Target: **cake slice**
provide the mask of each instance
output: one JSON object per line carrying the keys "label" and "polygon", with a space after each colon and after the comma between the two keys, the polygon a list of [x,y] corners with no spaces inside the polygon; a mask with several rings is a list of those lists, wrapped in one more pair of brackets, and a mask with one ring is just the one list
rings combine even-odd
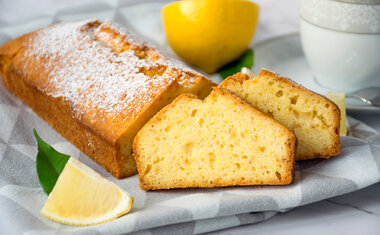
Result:
{"label": "cake slice", "polygon": [[138,131],[152,116],[182,93],[193,93],[203,98],[209,94],[214,83],[199,74],[189,70],[177,62],[163,55],[149,44],[140,40],[135,36],[109,21],[94,21],[57,23],[22,36],[6,43],[0,47],[0,73],[7,88],[15,94],[64,137],[117,178],[123,178],[137,173],[136,164],[132,155],[132,146],[133,140]]}
{"label": "cake slice", "polygon": [[338,155],[341,150],[339,133],[340,123],[340,111],[336,104],[323,96],[308,90],[296,84],[289,79],[263,69],[257,78],[249,79],[248,75],[242,73],[238,73],[225,79],[219,86],[228,90],[234,93],[245,100],[257,109],[267,114],[294,132],[298,140],[298,145],[296,153],[296,160],[303,160],[317,158],[328,158]]}
{"label": "cake slice", "polygon": [[140,187],[145,190],[151,190],[175,188],[231,186],[238,185],[282,185],[292,183],[294,174],[296,139],[294,134],[281,124],[252,107],[243,100],[224,89],[214,88],[213,92],[203,101],[190,94],[183,94],[155,115],[139,132],[134,141],[133,148],[139,174]]}

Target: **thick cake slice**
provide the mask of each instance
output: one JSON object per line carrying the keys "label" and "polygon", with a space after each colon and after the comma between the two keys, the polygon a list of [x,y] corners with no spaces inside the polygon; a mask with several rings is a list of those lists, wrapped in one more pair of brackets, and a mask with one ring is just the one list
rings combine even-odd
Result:
{"label": "thick cake slice", "polygon": [[183,94],[153,117],[139,132],[135,138],[133,148],[139,174],[140,187],[145,190],[151,190],[175,188],[228,186],[239,185],[280,185],[292,183],[294,176],[294,156],[296,145],[296,139],[293,133],[276,121],[255,109],[241,99],[226,90],[219,88],[214,88],[213,92],[203,101],[190,94]]}
{"label": "thick cake slice", "polygon": [[227,89],[244,99],[254,107],[272,117],[294,132],[298,140],[298,145],[296,153],[296,160],[303,160],[315,158],[328,158],[338,155],[341,150],[339,133],[340,121],[340,111],[336,104],[332,102],[323,96],[310,91],[296,84],[289,79],[280,76],[269,71],[263,69],[258,76],[250,80],[248,75],[240,73],[236,74],[225,79],[219,87]]}
{"label": "thick cake slice", "polygon": [[209,94],[214,84],[201,75],[184,68],[178,63],[166,58],[151,46],[110,22],[88,21],[58,23],[25,35],[6,43],[0,47],[0,72],[6,86],[62,135],[95,161],[119,179],[137,173],[136,164],[132,155],[132,142],[139,129],[157,112],[182,93],[193,93],[203,97]]}

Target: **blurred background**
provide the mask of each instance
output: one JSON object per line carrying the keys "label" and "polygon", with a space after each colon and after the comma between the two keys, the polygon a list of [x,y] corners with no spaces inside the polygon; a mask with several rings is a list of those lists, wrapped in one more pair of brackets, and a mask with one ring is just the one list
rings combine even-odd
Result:
{"label": "blurred background", "polygon": [[[300,0],[257,0],[253,2],[260,4],[261,10],[259,24],[255,35],[254,42],[266,39],[272,37],[291,33],[299,31],[299,8]],[[6,23],[11,23],[23,21],[26,18],[31,18],[40,15],[44,15],[51,14],[61,9],[79,7],[90,3],[94,4],[97,2],[109,2],[110,5],[117,3],[119,1],[109,0],[104,1],[82,0],[40,0],[36,1],[30,0],[14,0],[10,1],[4,0],[0,0],[0,25]],[[154,0],[150,2],[166,2],[164,1],[156,1]],[[128,2],[139,2],[137,0]]]}

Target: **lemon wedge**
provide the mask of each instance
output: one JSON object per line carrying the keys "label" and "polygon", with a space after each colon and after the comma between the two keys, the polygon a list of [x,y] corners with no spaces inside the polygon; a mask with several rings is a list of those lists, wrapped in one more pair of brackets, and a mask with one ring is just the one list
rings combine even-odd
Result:
{"label": "lemon wedge", "polygon": [[345,94],[343,93],[327,93],[325,96],[336,104],[339,108],[341,112],[340,132],[340,135],[345,135],[347,134],[346,121],[346,117],[345,98]]}
{"label": "lemon wedge", "polygon": [[251,80],[255,78],[256,76],[256,74],[250,69],[246,67],[244,67],[241,69],[241,73],[247,74]]}
{"label": "lemon wedge", "polygon": [[42,215],[54,221],[69,225],[86,226],[107,222],[127,213],[131,209],[133,202],[133,197],[121,189],[115,184],[111,182],[87,166],[72,157],[71,157],[58,179],[41,212]]}
{"label": "lemon wedge", "polygon": [[169,4],[162,9],[162,13],[163,23],[167,38],[169,44],[174,51],[187,62],[198,67],[208,73],[213,73],[226,64],[235,60],[245,52],[249,45],[252,39],[259,20],[259,5],[250,1],[244,0],[184,0]]}

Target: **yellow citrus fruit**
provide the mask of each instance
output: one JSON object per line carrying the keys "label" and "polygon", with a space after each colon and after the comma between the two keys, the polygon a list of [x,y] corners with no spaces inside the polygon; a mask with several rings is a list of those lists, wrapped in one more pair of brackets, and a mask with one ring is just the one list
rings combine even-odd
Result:
{"label": "yellow citrus fruit", "polygon": [[162,10],[163,24],[169,44],[174,51],[187,62],[200,68],[207,73],[211,73],[215,72],[224,65],[238,58],[248,47],[253,37],[258,22],[259,10],[259,6],[255,3],[244,0],[183,0],[165,6]]}
{"label": "yellow citrus fruit", "polygon": [[246,67],[243,67],[240,72],[243,73],[247,74],[248,75],[250,79],[255,79],[253,78],[257,77],[255,73],[250,69]]}
{"label": "yellow citrus fruit", "polygon": [[58,179],[43,208],[41,214],[51,220],[65,224],[83,226],[92,225],[106,222],[125,214],[131,209],[133,202],[133,197],[121,189],[116,185],[100,175],[79,161],[71,157]]}
{"label": "yellow citrus fruit", "polygon": [[345,94],[343,93],[328,93],[327,92],[326,97],[332,101],[336,104],[337,104],[341,112],[340,132],[340,135],[345,135],[347,134],[346,121],[346,117],[345,98]]}

